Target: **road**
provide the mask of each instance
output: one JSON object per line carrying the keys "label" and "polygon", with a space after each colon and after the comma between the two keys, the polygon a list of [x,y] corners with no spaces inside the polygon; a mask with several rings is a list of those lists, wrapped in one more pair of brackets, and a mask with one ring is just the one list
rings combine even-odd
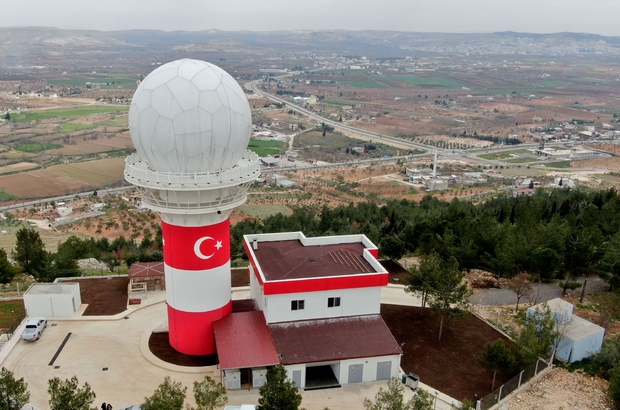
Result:
{"label": "road", "polygon": [[[0,206],[0,212],[4,212],[12,210],[24,209],[39,205],[53,201],[55,202],[71,200],[75,198],[76,196],[81,197],[87,197],[93,195],[93,190],[89,190],[89,191],[78,193],[59,196],[22,202],[4,206]],[[122,192],[136,188],[133,186],[123,186],[123,187],[99,189],[100,194],[116,193]]]}
{"label": "road", "polygon": [[263,97],[282,104],[286,104],[287,108],[304,115],[321,123],[321,122],[333,127],[337,131],[347,134],[349,136],[359,138],[363,140],[378,140],[382,143],[398,148],[405,149],[417,149],[426,152],[430,149],[428,146],[399,138],[361,129],[339,122],[327,119],[303,107],[293,104],[286,100],[266,92],[259,88],[259,83],[263,80],[255,80],[245,84],[245,88]]}

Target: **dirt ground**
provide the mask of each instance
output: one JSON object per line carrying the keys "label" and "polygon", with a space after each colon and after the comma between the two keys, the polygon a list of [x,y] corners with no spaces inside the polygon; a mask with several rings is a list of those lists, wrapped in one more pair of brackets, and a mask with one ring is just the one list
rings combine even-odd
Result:
{"label": "dirt ground", "polygon": [[608,409],[612,408],[607,402],[604,391],[606,391],[608,383],[602,379],[589,376],[583,373],[572,373],[560,368],[555,368],[547,374],[524,390],[516,394],[512,398],[500,405],[499,410],[546,410],[569,409],[581,410]]}
{"label": "dirt ground", "polygon": [[[420,381],[458,400],[467,399],[472,400],[475,394],[482,398],[491,392],[492,378],[493,374],[478,364],[476,360],[484,348],[485,344],[501,338],[507,343],[509,343],[505,337],[476,317],[467,313],[460,319],[444,322],[442,340],[438,341],[439,322],[438,317],[431,309],[426,309],[425,315],[421,316],[419,307],[388,305],[382,305],[381,314],[398,343],[404,342],[401,366],[406,373],[412,372],[420,377]],[[496,386],[510,379],[514,374],[497,374]]]}
{"label": "dirt ground", "polygon": [[80,285],[80,290],[82,303],[89,305],[85,311],[83,316],[100,316],[115,315],[126,310],[128,299],[127,293],[129,281],[128,277],[120,277],[116,278],[78,279],[70,280],[66,282],[78,282]]}

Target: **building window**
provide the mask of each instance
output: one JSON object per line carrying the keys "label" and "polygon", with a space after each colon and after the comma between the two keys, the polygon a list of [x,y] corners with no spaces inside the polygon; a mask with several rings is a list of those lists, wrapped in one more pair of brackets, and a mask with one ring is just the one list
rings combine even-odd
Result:
{"label": "building window", "polygon": [[291,310],[303,310],[304,308],[304,300],[293,300],[295,301],[291,301]]}
{"label": "building window", "polygon": [[329,308],[334,307],[338,307],[340,306],[341,298],[339,297],[331,297],[329,298],[328,299],[328,306]]}

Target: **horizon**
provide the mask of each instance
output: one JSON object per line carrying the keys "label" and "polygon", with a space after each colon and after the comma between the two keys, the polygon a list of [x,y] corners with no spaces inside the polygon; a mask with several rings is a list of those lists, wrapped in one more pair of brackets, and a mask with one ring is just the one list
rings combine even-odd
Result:
{"label": "horizon", "polygon": [[468,2],[457,0],[385,0],[379,8],[375,2],[346,0],[325,0],[301,1],[293,4],[282,0],[264,0],[259,3],[249,0],[239,0],[233,4],[223,0],[200,1],[194,0],[180,0],[173,4],[164,0],[136,0],[129,2],[118,0],[65,0],[60,4],[42,0],[5,0],[4,9],[11,11],[0,15],[0,27],[7,28],[34,27],[52,27],[64,30],[122,31],[133,30],[187,31],[192,32],[209,30],[262,32],[308,30],[386,31],[424,33],[464,34],[510,32],[537,34],[549,34],[566,32],[618,37],[620,33],[616,18],[620,13],[620,2],[612,0],[598,0],[588,3],[577,0],[523,0],[519,2],[499,2],[495,0],[472,0]]}

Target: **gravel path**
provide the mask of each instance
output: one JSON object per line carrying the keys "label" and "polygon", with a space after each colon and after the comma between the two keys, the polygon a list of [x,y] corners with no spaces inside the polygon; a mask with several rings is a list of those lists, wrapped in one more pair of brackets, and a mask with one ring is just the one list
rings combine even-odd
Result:
{"label": "gravel path", "polygon": [[[475,289],[473,294],[470,298],[470,302],[474,305],[501,305],[516,304],[517,298],[515,293],[509,289]],[[562,289],[557,282],[551,283],[533,284],[535,290],[534,293],[539,293],[537,298],[538,303],[557,298],[562,296]],[[608,290],[609,286],[605,281],[598,277],[594,276],[589,278],[586,288],[586,294]],[[581,288],[566,293],[570,294],[580,294]],[[528,302],[531,300],[526,296],[522,297],[520,303]],[[582,283],[584,279],[580,279],[579,282]]]}

